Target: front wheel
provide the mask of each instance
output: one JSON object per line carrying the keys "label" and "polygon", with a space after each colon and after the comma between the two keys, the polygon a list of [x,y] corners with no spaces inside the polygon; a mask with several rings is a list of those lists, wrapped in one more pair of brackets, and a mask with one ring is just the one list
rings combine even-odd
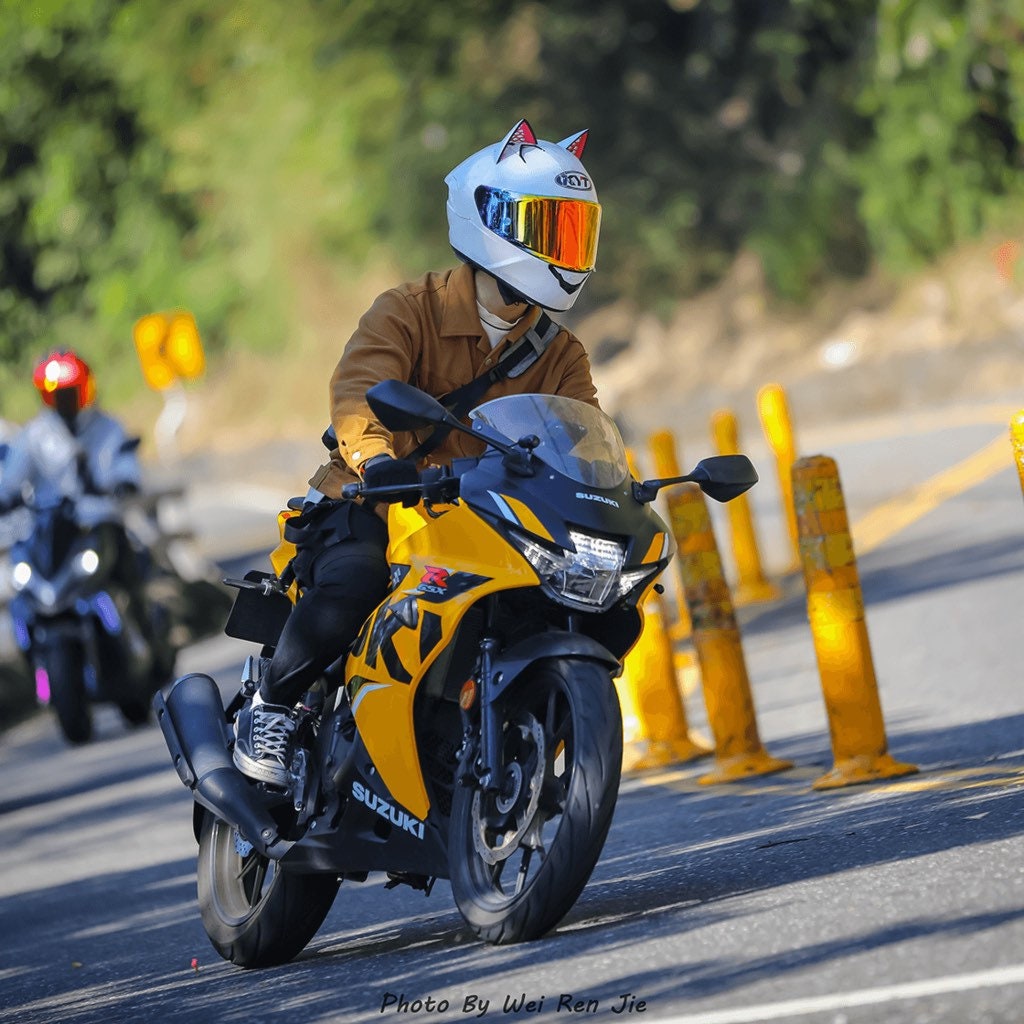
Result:
{"label": "front wheel", "polygon": [[452,890],[460,912],[477,936],[491,944],[535,940],[556,925],[574,904],[596,864],[609,829],[618,792],[622,755],[622,729],[619,703],[607,668],[593,662],[560,659],[536,663],[503,698],[504,719],[503,748],[504,778],[497,792],[457,786],[453,801],[449,851]]}
{"label": "front wheel", "polygon": [[322,874],[298,874],[281,870],[278,863],[261,855],[230,825],[206,812],[201,829],[198,863],[198,895],[202,922],[214,947],[223,958],[245,968],[265,967],[287,962],[301,952],[322,924],[334,901],[339,885],[337,876]]}
{"label": "front wheel", "polygon": [[76,745],[86,743],[92,736],[92,721],[90,704],[85,686],[83,650],[80,644],[73,640],[67,639],[55,644],[44,654],[43,663],[50,690],[50,703],[56,715],[61,731],[68,742]]}

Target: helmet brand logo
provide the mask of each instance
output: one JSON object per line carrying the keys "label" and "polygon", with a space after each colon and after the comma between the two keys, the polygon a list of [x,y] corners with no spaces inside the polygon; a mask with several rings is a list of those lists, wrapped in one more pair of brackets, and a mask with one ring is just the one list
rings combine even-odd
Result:
{"label": "helmet brand logo", "polygon": [[577,172],[567,171],[559,174],[555,179],[556,184],[563,187],[583,191],[590,191],[592,187],[589,177],[585,174]]}

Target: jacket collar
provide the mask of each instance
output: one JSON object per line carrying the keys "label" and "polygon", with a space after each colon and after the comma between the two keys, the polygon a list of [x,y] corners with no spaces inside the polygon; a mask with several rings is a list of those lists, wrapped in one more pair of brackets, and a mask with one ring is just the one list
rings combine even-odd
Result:
{"label": "jacket collar", "polygon": [[474,276],[474,268],[468,264],[462,263],[451,272],[445,296],[440,336],[484,336],[477,309]]}
{"label": "jacket collar", "polygon": [[[474,276],[475,268],[463,262],[452,271],[446,292],[440,333],[442,337],[467,336],[478,338],[478,347],[487,351],[491,350],[490,343],[483,329],[477,308]],[[536,306],[530,306],[508,334],[507,341],[513,342],[519,339],[539,317],[541,310]],[[501,342],[495,351],[503,347],[506,342]]]}

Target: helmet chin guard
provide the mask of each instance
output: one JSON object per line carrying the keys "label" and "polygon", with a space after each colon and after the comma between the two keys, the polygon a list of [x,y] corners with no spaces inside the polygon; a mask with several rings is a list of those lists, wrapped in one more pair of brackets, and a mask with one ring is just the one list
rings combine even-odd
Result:
{"label": "helmet chin guard", "polygon": [[568,311],[595,267],[601,210],[592,181],[580,160],[588,136],[586,130],[557,143],[538,140],[528,122],[522,119],[500,142],[481,150],[453,169],[445,179],[448,189],[447,209],[450,244],[460,258],[492,275],[505,290],[552,311]]}

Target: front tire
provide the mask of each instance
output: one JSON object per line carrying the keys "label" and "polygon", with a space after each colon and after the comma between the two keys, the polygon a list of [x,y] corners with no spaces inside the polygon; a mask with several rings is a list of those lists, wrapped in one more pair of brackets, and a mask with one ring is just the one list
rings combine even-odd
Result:
{"label": "front tire", "polygon": [[71,639],[56,644],[45,653],[43,660],[50,687],[50,703],[55,713],[61,730],[68,743],[78,745],[88,742],[92,735],[92,723],[90,703],[86,692],[83,668],[83,654],[81,646]]}
{"label": "front tire", "polygon": [[540,937],[560,921],[576,901],[597,862],[610,826],[618,792],[622,757],[622,728],[619,704],[607,668],[592,662],[563,659],[539,662],[503,696],[505,781],[496,794],[472,787],[457,787],[453,800],[449,852],[452,890],[457,906],[470,927],[483,941],[499,944],[527,941]]}
{"label": "front tire", "polygon": [[298,874],[282,870],[277,863],[261,855],[242,839],[234,827],[206,812],[200,832],[198,866],[198,897],[202,921],[213,946],[223,958],[245,968],[267,967],[290,961],[305,947],[324,921],[340,886],[336,876],[323,874]]}

